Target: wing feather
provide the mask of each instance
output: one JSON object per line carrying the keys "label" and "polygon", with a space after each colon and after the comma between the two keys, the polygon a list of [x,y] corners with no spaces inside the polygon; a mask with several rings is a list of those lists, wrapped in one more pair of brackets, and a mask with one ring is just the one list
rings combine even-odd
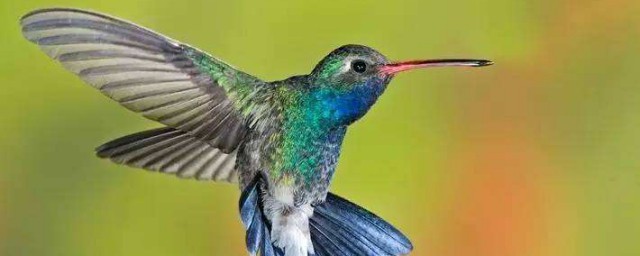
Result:
{"label": "wing feather", "polygon": [[[184,178],[194,178],[202,180],[209,180],[235,182],[239,179],[235,167],[236,151],[227,154],[209,144],[195,138],[188,134],[176,129],[165,127],[136,133],[116,139],[97,148],[97,155],[102,158],[107,158],[114,162],[131,166],[175,175]],[[228,163],[225,165],[209,163]]]}
{"label": "wing feather", "polygon": [[32,12],[21,19],[22,31],[25,37],[39,46],[45,53],[92,86],[130,110],[141,113],[145,117],[183,131],[206,142],[225,153],[234,151],[246,133],[249,116],[247,109],[254,109],[256,95],[268,90],[268,84],[252,76],[242,72],[201,51],[137,25],[101,14],[77,9],[45,9]]}

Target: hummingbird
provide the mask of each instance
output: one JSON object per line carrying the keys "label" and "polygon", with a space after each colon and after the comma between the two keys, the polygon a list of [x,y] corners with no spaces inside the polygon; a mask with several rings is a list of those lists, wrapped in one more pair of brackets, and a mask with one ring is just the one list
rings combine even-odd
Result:
{"label": "hummingbird", "polygon": [[38,46],[48,55],[90,85],[128,109],[165,126],[132,134],[103,144],[96,149],[97,156],[132,167],[201,180],[237,183],[241,191],[239,203],[240,218],[246,229],[246,248],[250,255],[318,256],[335,255],[406,255],[414,248],[408,238],[390,224],[371,212],[329,191],[330,186],[347,128],[365,115],[383,93],[394,76],[400,72],[420,68],[451,66],[481,67],[493,64],[490,60],[472,59],[442,59],[393,62],[374,49],[361,45],[344,45],[332,51],[317,64],[309,74],[294,76],[278,81],[267,82],[242,71],[198,49],[124,20],[85,10],[66,8],[38,9],[25,15],[20,21],[23,35]]}

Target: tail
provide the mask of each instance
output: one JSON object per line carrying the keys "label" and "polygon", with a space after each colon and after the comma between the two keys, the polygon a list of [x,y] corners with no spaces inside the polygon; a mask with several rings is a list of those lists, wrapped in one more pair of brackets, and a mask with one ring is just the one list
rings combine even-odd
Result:
{"label": "tail", "polygon": [[[314,214],[310,220],[311,239],[315,250],[315,256],[356,255],[404,255],[409,253],[413,248],[409,239],[391,225],[372,213],[336,195],[329,193],[325,202],[316,206]],[[243,191],[240,202],[240,210],[242,221],[247,229],[246,236],[247,249],[251,255],[272,256],[279,256],[284,255],[283,251],[272,244],[270,236],[271,225],[262,212],[262,176],[258,175]]]}
{"label": "tail", "polygon": [[325,202],[317,206],[314,211],[314,214],[310,221],[311,229],[311,237],[317,255],[404,255],[409,253],[414,248],[408,238],[390,224],[374,214],[349,201],[329,192]]}

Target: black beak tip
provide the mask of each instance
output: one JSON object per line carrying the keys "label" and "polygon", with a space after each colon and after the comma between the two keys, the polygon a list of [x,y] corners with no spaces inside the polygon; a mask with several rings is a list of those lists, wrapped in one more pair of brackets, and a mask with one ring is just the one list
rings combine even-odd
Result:
{"label": "black beak tip", "polygon": [[475,67],[480,67],[493,65],[494,63],[493,61],[489,60],[478,60],[476,63]]}

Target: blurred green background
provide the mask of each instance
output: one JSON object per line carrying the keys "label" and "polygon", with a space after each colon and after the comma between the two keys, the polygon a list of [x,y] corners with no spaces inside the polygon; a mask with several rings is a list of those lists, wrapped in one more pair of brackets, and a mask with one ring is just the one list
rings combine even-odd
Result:
{"label": "blurred green background", "polygon": [[369,114],[349,130],[332,190],[380,215],[405,232],[414,241],[414,255],[464,256],[537,255],[640,255],[640,63],[640,0],[446,1],[276,1],[58,0],[1,1],[0,6],[0,80],[0,255],[244,255],[244,233],[237,214],[238,189],[235,185],[190,181],[120,166],[94,157],[93,148],[115,137],[158,126],[119,106],[73,76],[20,36],[18,17],[35,8],[61,6],[91,9],[130,20],[202,49],[268,81],[308,72],[328,52],[345,43],[369,44],[392,59],[459,57],[494,59],[496,66],[480,69],[431,69],[399,75]]}

